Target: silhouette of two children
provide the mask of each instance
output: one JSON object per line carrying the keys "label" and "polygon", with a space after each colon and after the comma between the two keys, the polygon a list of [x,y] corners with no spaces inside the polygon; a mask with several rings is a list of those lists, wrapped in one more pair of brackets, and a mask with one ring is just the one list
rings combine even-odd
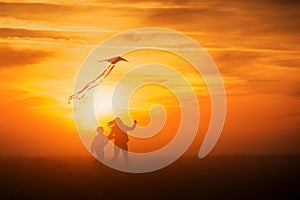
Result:
{"label": "silhouette of two children", "polygon": [[125,161],[127,165],[129,161],[128,158],[128,146],[127,144],[129,140],[127,133],[127,131],[131,131],[135,129],[136,127],[136,120],[134,120],[134,124],[131,126],[126,126],[118,116],[116,119],[108,123],[108,125],[111,129],[111,131],[108,137],[107,137],[103,134],[103,130],[102,126],[97,128],[98,133],[95,137],[92,143],[91,147],[91,151],[92,153],[96,152],[97,158],[102,161],[103,161],[104,157],[104,152],[103,148],[107,143],[109,138],[109,140],[115,139],[114,140],[114,155],[110,163],[113,163],[118,159],[120,151],[121,148]]}

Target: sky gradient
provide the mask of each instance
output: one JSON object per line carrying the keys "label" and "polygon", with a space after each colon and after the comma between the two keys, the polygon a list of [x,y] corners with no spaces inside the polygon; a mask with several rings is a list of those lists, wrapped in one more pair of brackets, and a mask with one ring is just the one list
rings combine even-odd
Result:
{"label": "sky gradient", "polygon": [[[0,124],[0,155],[27,155],[32,156],[83,155],[87,154],[80,141],[75,129],[72,117],[72,107],[67,104],[67,98],[73,91],[74,82],[81,64],[95,46],[111,36],[125,30],[143,27],[159,27],[177,30],[193,38],[205,48],[217,65],[223,78],[227,95],[227,116],[223,132],[212,154],[298,154],[300,142],[300,50],[300,4],[296,1],[223,1],[219,0],[211,2],[203,1],[144,1],[137,2],[128,0],[113,1],[77,0],[67,4],[62,1],[0,1],[0,69],[2,97],[0,103],[2,112]],[[188,152],[192,155],[196,155],[205,131],[209,116],[209,104],[207,95],[203,95],[199,100],[204,112],[203,122],[196,140]]]}

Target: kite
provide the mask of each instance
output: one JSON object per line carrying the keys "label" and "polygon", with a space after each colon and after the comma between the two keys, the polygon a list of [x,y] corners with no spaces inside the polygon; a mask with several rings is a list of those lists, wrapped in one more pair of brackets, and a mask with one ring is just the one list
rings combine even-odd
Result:
{"label": "kite", "polygon": [[106,61],[106,62],[110,63],[106,69],[98,76],[94,79],[89,82],[79,91],[69,96],[68,100],[68,104],[70,104],[71,100],[76,99],[80,100],[81,99],[85,96],[88,91],[92,89],[101,84],[104,79],[109,75],[117,63],[121,61],[125,61],[127,62],[129,61],[119,56],[112,58],[98,61],[98,62],[102,62]]}

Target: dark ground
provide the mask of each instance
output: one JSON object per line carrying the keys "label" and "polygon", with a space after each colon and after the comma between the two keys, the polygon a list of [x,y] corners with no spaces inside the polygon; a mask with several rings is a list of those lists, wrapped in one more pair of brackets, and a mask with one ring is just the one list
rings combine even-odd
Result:
{"label": "dark ground", "polygon": [[155,172],[143,174],[130,174],[119,172],[96,163],[93,158],[44,158],[6,157],[0,158],[0,199],[71,199],[164,199],[282,199],[300,199],[300,186],[299,182],[300,156],[209,156],[204,159],[200,160],[196,158],[182,158],[166,168]]}

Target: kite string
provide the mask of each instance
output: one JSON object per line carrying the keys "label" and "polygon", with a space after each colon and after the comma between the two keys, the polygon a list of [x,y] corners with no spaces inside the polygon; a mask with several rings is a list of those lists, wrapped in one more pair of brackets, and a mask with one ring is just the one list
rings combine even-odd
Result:
{"label": "kite string", "polygon": [[[92,86],[86,89],[85,92],[87,92],[92,89],[101,84],[104,79],[108,76],[114,67],[116,65],[112,64],[114,65],[111,65],[108,67],[107,68],[105,71],[109,70],[108,71],[106,74],[102,74],[105,75],[99,82]],[[82,96],[79,98],[81,99],[84,97]]]}
{"label": "kite string", "polygon": [[[69,104],[72,99],[82,99],[86,94],[86,92],[92,89],[100,84],[110,73],[115,66],[115,64],[110,64],[100,75],[91,81],[86,84],[81,90],[77,92],[72,95],[69,96],[68,103]],[[94,85],[93,85],[97,80],[101,78],[102,76],[102,78],[99,82]],[[84,94],[80,96],[81,93],[83,93]]]}

